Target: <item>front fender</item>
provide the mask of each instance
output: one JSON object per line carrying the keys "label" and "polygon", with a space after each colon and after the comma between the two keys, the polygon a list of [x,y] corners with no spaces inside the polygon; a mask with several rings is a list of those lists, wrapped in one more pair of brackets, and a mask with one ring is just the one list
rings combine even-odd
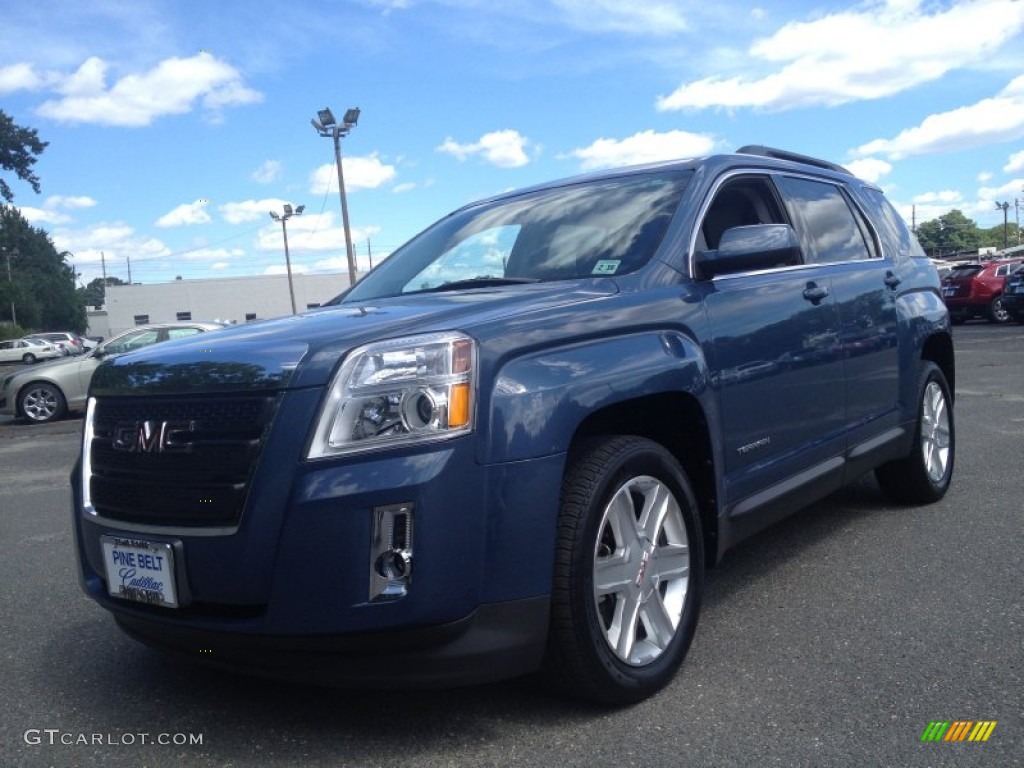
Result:
{"label": "front fender", "polygon": [[486,404],[486,437],[481,458],[483,463],[525,460],[567,451],[572,438],[581,422],[589,415],[605,407],[652,395],[670,392],[688,392],[700,397],[708,391],[709,382],[708,369],[700,349],[689,337],[679,331],[646,331],[610,338],[597,339],[557,348],[538,351],[509,361],[499,369]]}

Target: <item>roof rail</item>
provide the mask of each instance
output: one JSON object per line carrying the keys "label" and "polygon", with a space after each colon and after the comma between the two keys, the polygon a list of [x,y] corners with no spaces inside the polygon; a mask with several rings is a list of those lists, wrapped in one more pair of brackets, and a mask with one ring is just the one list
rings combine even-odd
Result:
{"label": "roof rail", "polygon": [[847,168],[828,161],[780,149],[759,145],[746,145],[736,150],[736,154],[743,154],[759,156],[805,164],[846,174],[853,175]]}

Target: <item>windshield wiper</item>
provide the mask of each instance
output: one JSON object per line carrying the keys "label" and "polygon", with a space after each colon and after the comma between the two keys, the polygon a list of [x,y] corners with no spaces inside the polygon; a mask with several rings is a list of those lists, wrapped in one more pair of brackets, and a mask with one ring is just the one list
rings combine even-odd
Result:
{"label": "windshield wiper", "polygon": [[468,288],[491,287],[541,282],[538,278],[482,276],[452,281],[437,286],[409,293],[434,292],[457,290]]}

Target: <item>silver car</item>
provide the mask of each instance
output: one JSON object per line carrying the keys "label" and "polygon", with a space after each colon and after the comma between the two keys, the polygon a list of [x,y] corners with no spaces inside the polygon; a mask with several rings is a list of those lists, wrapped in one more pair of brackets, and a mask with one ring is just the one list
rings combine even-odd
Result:
{"label": "silver car", "polygon": [[179,322],[136,327],[104,342],[85,355],[60,360],[30,369],[21,370],[3,377],[0,393],[0,413],[24,417],[31,422],[46,423],[60,418],[70,411],[84,410],[92,375],[103,359],[161,342],[222,328],[223,324],[208,322]]}

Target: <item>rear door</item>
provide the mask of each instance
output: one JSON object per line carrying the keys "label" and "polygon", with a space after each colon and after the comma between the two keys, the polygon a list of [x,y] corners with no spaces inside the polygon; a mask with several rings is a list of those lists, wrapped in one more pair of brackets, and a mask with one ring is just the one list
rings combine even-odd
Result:
{"label": "rear door", "polygon": [[864,458],[875,449],[882,449],[887,440],[899,439],[899,379],[896,300],[901,281],[894,254],[883,254],[879,237],[843,185],[830,180],[785,174],[778,179],[791,214],[798,223],[804,242],[805,258],[819,265],[831,284],[839,318],[839,344],[843,362],[845,424],[848,430],[848,447],[852,458]]}

